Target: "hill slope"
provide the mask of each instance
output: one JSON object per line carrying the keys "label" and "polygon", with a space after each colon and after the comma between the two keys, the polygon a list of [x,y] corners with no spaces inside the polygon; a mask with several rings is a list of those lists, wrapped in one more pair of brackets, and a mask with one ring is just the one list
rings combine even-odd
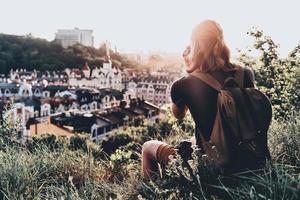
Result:
{"label": "hill slope", "polygon": [[[3,73],[7,74],[11,69],[22,68],[29,70],[37,69],[42,71],[49,70],[63,70],[67,67],[71,68],[82,67],[86,61],[91,67],[96,66],[101,66],[106,57],[106,50],[104,44],[98,49],[92,47],[88,47],[78,44],[68,48],[64,49],[61,45],[54,41],[50,42],[46,40],[32,37],[33,36],[20,36],[0,34],[0,73]],[[125,57],[117,52],[110,51],[110,55],[115,66],[122,67],[137,68],[139,64]]]}

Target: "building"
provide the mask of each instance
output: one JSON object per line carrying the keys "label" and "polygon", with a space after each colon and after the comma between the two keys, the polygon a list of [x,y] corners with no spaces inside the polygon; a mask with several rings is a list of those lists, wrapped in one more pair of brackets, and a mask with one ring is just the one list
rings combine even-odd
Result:
{"label": "building", "polygon": [[[59,85],[68,83],[68,75],[66,72],[62,71],[37,71],[39,70],[28,71],[25,69],[17,69],[15,70],[11,69],[9,76],[9,80],[15,83],[28,83],[33,84],[33,85],[37,83],[46,85],[51,84],[59,84]],[[6,78],[2,78],[3,81]]]}
{"label": "building", "polygon": [[[30,131],[34,131],[34,133],[38,134],[37,128],[34,130],[30,130],[33,121],[40,122],[35,126],[40,128],[51,127],[56,127],[50,123],[46,122],[49,117],[60,115],[69,115],[73,116],[66,121],[71,120],[76,116],[81,116],[78,121],[66,124],[70,127],[73,123],[73,132],[91,132],[91,126],[93,125],[106,133],[113,129],[123,126],[123,122],[127,120],[126,116],[133,116],[142,115],[153,118],[153,115],[148,113],[159,112],[158,108],[154,107],[150,108],[155,111],[149,111],[149,106],[146,102],[134,107],[133,99],[136,98],[135,93],[127,89],[121,91],[116,89],[108,88],[99,89],[90,87],[71,87],[64,85],[44,85],[12,82],[10,83],[0,83],[0,102],[8,105],[5,116],[13,124],[19,124],[19,133],[21,138],[30,138],[32,134]],[[89,118],[89,114],[96,112],[98,117]],[[89,124],[93,119],[98,119],[93,124]],[[84,119],[90,119],[85,124]],[[102,124],[110,126],[102,127]],[[130,108],[135,109],[130,112]],[[83,121],[86,126],[82,126]],[[32,77],[30,72],[28,76]],[[63,130],[57,128],[54,130]]]}
{"label": "building", "polygon": [[[32,133],[40,134],[39,129],[48,129],[45,127],[55,128],[55,131],[59,130],[66,133],[85,132],[91,134],[91,140],[98,143],[104,135],[114,129],[124,126],[137,117],[145,117],[151,119],[157,118],[159,114],[159,108],[170,102],[170,91],[172,82],[179,76],[177,72],[171,72],[164,70],[159,70],[154,73],[144,72],[138,72],[127,70],[123,70],[113,65],[108,55],[102,66],[94,66],[90,68],[87,62],[82,69],[76,68],[67,69],[64,71],[46,71],[44,72],[35,70],[29,71],[24,69],[12,70],[8,76],[0,76],[2,82],[0,82],[0,101],[8,101],[13,105],[9,108],[6,116],[14,123],[19,122],[21,126],[20,135],[30,139]],[[32,125],[36,127],[33,131],[30,127]]]}
{"label": "building", "polygon": [[86,87],[103,88],[109,88],[113,89],[120,90],[124,89],[122,81],[122,74],[121,70],[116,67],[113,67],[112,62],[110,60],[103,62],[103,66],[98,66],[91,70],[87,63],[84,66],[82,70],[74,69],[71,70],[67,69],[66,72],[68,74],[69,78],[69,85],[72,86],[80,87],[84,86]]}
{"label": "building", "polygon": [[42,97],[46,94],[44,93],[43,92],[43,88],[40,86],[36,85],[32,86],[31,84],[23,83],[20,84],[16,83],[0,83],[0,100],[8,98],[21,99],[23,99],[35,97]]}
{"label": "building", "polygon": [[144,76],[137,76],[137,78],[131,78],[129,82],[127,82],[126,87],[129,91],[135,91],[136,93],[136,97],[144,100],[159,106],[166,104],[171,102],[170,96],[171,84],[174,80],[175,79],[169,76],[160,76],[146,75]]}
{"label": "building", "polygon": [[65,48],[72,46],[78,43],[87,46],[94,46],[94,38],[92,34],[93,34],[93,30],[88,30],[76,28],[72,29],[60,29],[56,32],[55,36],[55,40],[57,41]]}
{"label": "building", "polygon": [[51,123],[65,130],[67,130],[71,133],[79,133],[84,132],[89,134],[92,141],[98,144],[105,136],[107,134],[113,130],[126,126],[133,122],[134,118],[141,117],[154,121],[159,117],[159,108],[152,104],[139,99],[132,99],[128,106],[122,106],[118,105],[113,109],[109,109],[105,112],[98,110],[92,112],[86,113],[75,113],[77,114],[71,112],[53,116],[52,115],[50,119]]}

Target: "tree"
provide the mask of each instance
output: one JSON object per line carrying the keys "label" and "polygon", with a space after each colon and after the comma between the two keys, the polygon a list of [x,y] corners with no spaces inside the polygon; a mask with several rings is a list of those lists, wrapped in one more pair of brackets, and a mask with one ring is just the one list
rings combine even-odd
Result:
{"label": "tree", "polygon": [[0,59],[0,74],[7,74],[8,73],[8,69],[5,61]]}
{"label": "tree", "polygon": [[[45,40],[26,36],[19,36],[0,34],[0,56],[2,71],[7,73],[10,69],[23,68],[30,70],[34,69],[43,71],[50,70],[63,70],[66,68],[80,68],[88,61],[92,68],[104,65],[103,62],[106,58],[107,52],[106,45],[103,45],[98,49],[92,47],[88,47],[78,44],[64,49],[57,41],[49,42]],[[118,67],[127,67],[136,68],[139,64],[131,60],[120,54],[109,49],[109,50],[113,64]]]}
{"label": "tree", "polygon": [[248,34],[254,38],[254,49],[259,51],[260,56],[258,62],[253,59],[246,53],[242,53],[239,58],[239,61],[245,65],[249,65],[253,67],[255,73],[256,83],[259,88],[270,98],[273,108],[275,118],[284,118],[288,117],[291,113],[291,111],[299,112],[300,104],[299,106],[300,101],[299,96],[300,96],[299,89],[299,76],[297,77],[296,71],[299,70],[300,64],[300,60],[299,55],[300,49],[299,45],[291,52],[287,58],[280,58],[277,50],[279,46],[268,36],[265,36],[262,30],[255,29],[248,33]]}

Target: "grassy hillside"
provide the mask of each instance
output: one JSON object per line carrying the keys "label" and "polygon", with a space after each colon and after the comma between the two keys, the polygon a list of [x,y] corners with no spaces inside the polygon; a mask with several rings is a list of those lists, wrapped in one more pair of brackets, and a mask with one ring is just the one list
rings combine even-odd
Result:
{"label": "grassy hillside", "polygon": [[[43,71],[48,70],[63,70],[68,67],[69,68],[82,67],[87,62],[92,67],[97,66],[101,67],[106,55],[106,50],[104,45],[97,48],[83,46],[79,44],[64,49],[61,45],[54,41],[50,42],[46,40],[32,37],[33,36],[20,36],[0,34],[0,73],[4,73],[7,74],[11,68],[15,69],[22,68],[29,70],[33,70],[34,69]],[[137,68],[139,64],[129,59],[117,52],[110,51],[111,57],[114,65],[121,67]]]}
{"label": "grassy hillside", "polygon": [[[207,160],[204,156],[195,150],[193,161],[187,164],[179,158],[173,160],[168,168],[166,177],[162,180],[144,181],[140,175],[141,144],[150,139],[159,139],[175,145],[181,140],[190,138],[193,133],[193,127],[190,115],[184,122],[179,123],[170,116],[156,124],[152,124],[148,121],[140,122],[137,127],[133,126],[116,132],[109,137],[99,146],[92,144],[85,135],[76,135],[69,140],[65,138],[60,138],[50,135],[35,139],[25,145],[14,142],[13,131],[9,132],[4,124],[0,130],[1,137],[0,166],[0,195],[7,199],[131,199],[177,199],[181,198],[186,199],[300,199],[300,117],[296,116],[290,121],[273,121],[269,134],[269,144],[273,160],[265,169],[234,177],[224,177],[219,173],[219,169]],[[112,145],[114,149],[110,152]]]}

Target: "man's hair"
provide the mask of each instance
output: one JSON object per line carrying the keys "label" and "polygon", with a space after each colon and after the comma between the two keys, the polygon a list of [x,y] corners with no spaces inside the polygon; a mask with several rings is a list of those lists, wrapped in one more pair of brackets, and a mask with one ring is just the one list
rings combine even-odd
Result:
{"label": "man's hair", "polygon": [[197,69],[203,72],[213,71],[217,69],[221,69],[225,71],[231,71],[234,67],[230,62],[230,51],[224,41],[223,35],[223,31],[219,24],[212,20],[205,20],[194,28],[192,32],[190,51],[188,57],[189,63],[189,67],[188,72],[191,72]]}

